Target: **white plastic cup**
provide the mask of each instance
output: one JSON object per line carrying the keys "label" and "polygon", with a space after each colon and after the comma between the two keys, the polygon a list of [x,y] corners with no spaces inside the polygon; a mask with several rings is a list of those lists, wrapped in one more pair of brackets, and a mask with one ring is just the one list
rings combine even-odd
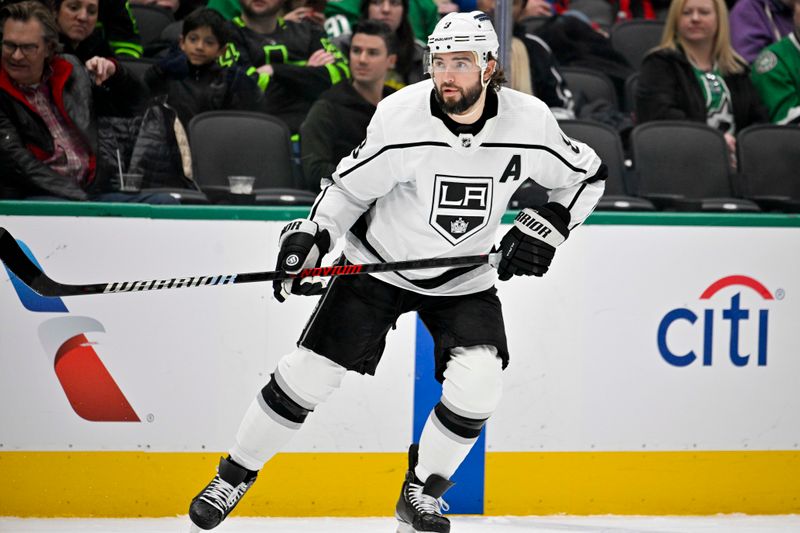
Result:
{"label": "white plastic cup", "polygon": [[230,194],[252,194],[255,177],[251,176],[228,176]]}
{"label": "white plastic cup", "polygon": [[121,173],[120,176],[120,192],[139,192],[141,188],[143,179],[143,174],[139,173]]}

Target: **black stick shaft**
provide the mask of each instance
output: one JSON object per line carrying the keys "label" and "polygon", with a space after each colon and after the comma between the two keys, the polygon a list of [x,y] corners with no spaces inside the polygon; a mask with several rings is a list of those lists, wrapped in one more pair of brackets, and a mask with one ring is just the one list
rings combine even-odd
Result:
{"label": "black stick shaft", "polygon": [[85,284],[62,284],[51,279],[29,259],[14,238],[7,230],[0,228],[0,259],[12,273],[33,290],[45,297],[56,297],[91,294],[102,294],[184,288],[272,281],[316,276],[329,277],[407,270],[415,270],[458,266],[463,267],[486,264],[495,265],[499,258],[499,254],[486,254],[458,257],[434,258],[382,263],[374,263],[330,266],[306,269],[297,274],[289,274],[282,271],[272,271],[184,277]]}

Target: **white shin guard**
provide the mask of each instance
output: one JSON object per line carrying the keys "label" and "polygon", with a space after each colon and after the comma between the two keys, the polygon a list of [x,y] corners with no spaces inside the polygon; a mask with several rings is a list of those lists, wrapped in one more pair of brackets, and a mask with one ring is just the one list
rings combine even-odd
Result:
{"label": "white shin guard", "polygon": [[[441,403],[451,412],[458,416],[478,421],[487,419],[494,411],[499,403],[502,393],[502,363],[494,347],[482,345],[464,348],[454,348],[444,374]],[[420,438],[419,447],[419,460],[414,472],[423,483],[433,473],[450,479],[478,439],[460,436],[446,427],[433,411],[427,421]]]}
{"label": "white shin guard", "polygon": [[[339,386],[346,372],[344,368],[328,359],[299,346],[295,351],[281,358],[274,374],[275,383],[285,397],[308,412],[327,399]],[[282,416],[267,404],[262,393],[259,393],[247,409],[238,429],[234,446],[230,450],[231,457],[239,464],[250,470],[260,470],[266,462],[282,449],[301,426],[302,422],[293,421]]]}

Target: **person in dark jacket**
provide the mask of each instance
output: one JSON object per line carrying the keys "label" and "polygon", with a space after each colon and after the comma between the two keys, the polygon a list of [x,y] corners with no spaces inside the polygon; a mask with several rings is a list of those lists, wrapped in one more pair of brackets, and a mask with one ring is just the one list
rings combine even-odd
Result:
{"label": "person in dark jacket", "polygon": [[356,25],[350,47],[351,83],[341,83],[326,91],[312,107],[301,128],[301,149],[303,170],[307,189],[319,192],[321,179],[330,175],[342,158],[348,154],[365,138],[368,125],[379,101],[393,92],[393,88],[386,85],[387,74],[397,60],[395,34],[385,23],[372,20],[364,20]]}
{"label": "person in dark jacket", "polygon": [[199,8],[185,18],[178,48],[145,72],[145,81],[153,97],[166,96],[165,103],[174,109],[183,126],[187,128],[192,117],[202,112],[222,109],[265,111],[265,98],[255,81],[247,75],[245,71],[237,66],[223,67],[218,63],[229,37],[225,20],[216,11],[206,8]]}
{"label": "person in dark jacket", "polygon": [[[0,166],[4,171],[0,180],[0,198],[38,198],[45,199],[174,202],[171,198],[151,197],[147,195],[123,195],[119,193],[93,194],[98,177],[96,120],[92,98],[116,73],[115,63],[105,58],[94,57],[84,65],[74,56],[58,55],[58,28],[52,13],[41,2],[29,0],[7,6],[0,15],[3,36],[0,72]],[[125,102],[138,102],[138,94],[124,92],[125,86],[113,93],[121,108]],[[128,89],[140,89],[135,84]]]}
{"label": "person in dark jacket", "polygon": [[668,13],[660,46],[645,57],[641,68],[635,103],[636,120],[641,123],[656,120],[687,120],[703,122],[722,131],[725,135],[734,168],[736,148],[735,133],[750,125],[767,120],[766,112],[750,79],[746,62],[732,49],[730,38],[727,8],[723,0],[674,0]]}
{"label": "person in dark jacket", "polygon": [[297,22],[283,19],[279,15],[285,0],[241,0],[242,15],[228,22],[233,37],[221,60],[223,65],[239,64],[254,78],[265,93],[268,111],[285,122],[293,136],[299,132],[299,127],[313,104],[320,94],[332,86],[349,78],[349,70],[346,59],[330,41],[322,28],[309,22]]}

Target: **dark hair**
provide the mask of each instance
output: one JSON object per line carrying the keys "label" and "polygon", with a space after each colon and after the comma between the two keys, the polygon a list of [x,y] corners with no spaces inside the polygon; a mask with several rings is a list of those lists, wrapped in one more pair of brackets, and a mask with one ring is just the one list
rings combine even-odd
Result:
{"label": "dark hair", "polygon": [[371,35],[381,37],[385,44],[388,54],[397,54],[397,38],[395,34],[387,24],[381,21],[368,19],[364,19],[357,23],[352,32],[352,35],[361,34]]}
{"label": "dark hair", "polygon": [[220,45],[224,45],[229,41],[230,36],[225,19],[216,10],[204,7],[200,7],[191,12],[184,18],[181,32],[184,37],[190,32],[203,27],[208,27],[219,42]]}
{"label": "dark hair", "polygon": [[0,12],[0,30],[8,19],[24,22],[34,19],[39,21],[43,29],[43,37],[46,45],[50,51],[50,55],[56,52],[60,51],[59,34],[58,26],[50,3],[46,4],[36,0],[26,0],[5,6]]}
{"label": "dark hair", "polygon": [[[397,61],[395,70],[405,79],[413,66],[414,55],[415,51],[414,33],[409,20],[409,0],[402,0],[403,14],[400,25],[394,33],[396,38],[396,47]],[[369,19],[369,7],[373,0],[362,0],[360,12],[362,21]]]}
{"label": "dark hair", "polygon": [[488,89],[492,89],[496,92],[500,90],[502,86],[507,83],[504,70],[498,60],[494,58],[492,54],[489,54],[489,59],[495,59],[496,63],[495,68],[490,78],[488,85]]}

